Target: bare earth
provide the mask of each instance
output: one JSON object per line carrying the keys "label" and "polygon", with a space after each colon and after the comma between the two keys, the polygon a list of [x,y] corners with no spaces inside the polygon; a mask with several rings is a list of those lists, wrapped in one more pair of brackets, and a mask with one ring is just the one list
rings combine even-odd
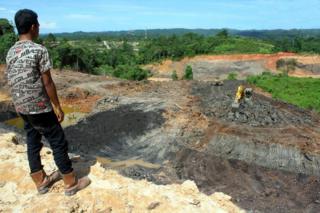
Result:
{"label": "bare earth", "polygon": [[293,53],[278,53],[276,54],[252,54],[230,55],[202,55],[190,58],[185,58],[179,61],[166,60],[160,63],[147,65],[145,67],[149,69],[154,73],[154,77],[167,78],[171,78],[171,74],[175,69],[181,79],[182,75],[187,65],[190,65],[193,69],[194,79],[199,80],[204,80],[225,79],[229,73],[233,72],[238,74],[239,79],[243,79],[247,76],[252,74],[256,75],[268,70],[276,73],[276,62],[280,59],[292,58],[296,59],[299,65],[298,68],[290,73],[291,76],[304,77],[320,77],[320,55],[297,55]]}
{"label": "bare earth", "polygon": [[[91,169],[89,176],[93,183],[85,190],[72,197],[66,197],[63,193],[63,183],[60,181],[53,186],[48,194],[44,195],[37,195],[32,182],[28,174],[28,170],[25,145],[16,145],[11,141],[15,141],[15,134],[1,131],[0,136],[0,145],[1,149],[0,156],[1,161],[0,164],[0,211],[5,212],[112,212],[207,212],[245,212],[230,201],[231,197],[222,193],[215,193],[209,196],[200,192],[194,182],[190,181],[186,181],[182,184],[165,185],[161,186],[143,180],[139,181],[124,177],[114,170],[105,170],[97,163],[88,168],[87,162],[75,162],[74,165],[79,173],[88,173],[87,169]],[[49,173],[55,169],[51,150],[47,148],[43,148],[41,156],[46,170]]]}
{"label": "bare earth", "polygon": [[[84,211],[119,212],[207,212],[217,212],[224,210],[228,212],[250,211],[269,212],[320,212],[320,184],[318,180],[320,173],[320,119],[318,114],[286,103],[272,100],[269,95],[257,89],[254,90],[253,105],[242,104],[238,112],[233,112],[230,107],[236,90],[241,81],[225,81],[223,86],[216,86],[210,81],[226,74],[225,70],[238,69],[238,73],[260,73],[267,67],[272,68],[277,59],[284,57],[296,57],[299,62],[304,76],[308,74],[306,68],[316,76],[319,56],[301,56],[284,53],[274,55],[200,56],[180,62],[165,61],[162,65],[151,65],[155,74],[153,81],[132,82],[68,71],[53,70],[53,76],[59,91],[63,106],[77,107],[80,112],[87,113],[77,124],[66,127],[65,131],[70,144],[70,152],[81,155],[81,160],[74,164],[82,174],[88,174],[93,180],[93,184],[74,198],[65,198],[62,194],[62,183],[58,183],[50,194],[43,197],[36,196],[29,177],[25,175],[27,171],[25,148],[20,131],[1,124],[0,155],[0,190],[5,191],[6,195],[0,197],[0,201],[4,209],[9,211],[22,208],[26,211],[37,211],[40,205],[30,205],[41,199],[43,212],[54,206],[59,206],[58,211]],[[181,75],[184,66],[189,63],[200,71],[195,71],[196,81],[168,81],[173,67]],[[12,116],[8,111],[13,111],[6,87],[1,87],[0,115]],[[51,154],[46,154],[47,149],[43,153],[48,171],[54,168]],[[8,134],[14,130],[20,145],[13,145]],[[7,175],[8,166],[14,164],[17,171]]]}

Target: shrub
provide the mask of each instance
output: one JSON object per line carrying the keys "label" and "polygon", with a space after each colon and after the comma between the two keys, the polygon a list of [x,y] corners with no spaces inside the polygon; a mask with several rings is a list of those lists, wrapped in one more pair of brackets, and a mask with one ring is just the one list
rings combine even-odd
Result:
{"label": "shrub", "polygon": [[276,68],[281,71],[284,76],[288,76],[288,74],[290,71],[294,71],[296,68],[297,64],[298,64],[296,59],[292,59],[292,58],[290,59],[279,59],[276,63]]}
{"label": "shrub", "polygon": [[139,66],[135,65],[120,65],[116,67],[114,72],[113,73],[114,76],[120,78],[131,80],[137,80],[139,81],[145,79],[149,76],[149,72],[140,68]]}
{"label": "shrub", "polygon": [[280,59],[276,61],[276,68],[279,69],[285,66],[285,60],[284,59]]}
{"label": "shrub", "polygon": [[8,51],[12,45],[16,42],[17,39],[14,33],[8,33],[1,36],[0,37],[0,63],[5,63],[6,56]]}
{"label": "shrub", "polygon": [[230,74],[229,72],[227,79],[230,80],[236,80],[237,78],[237,73],[233,72],[231,72]]}
{"label": "shrub", "polygon": [[96,68],[94,68],[93,73],[93,74],[100,75],[108,75],[113,76],[114,74],[114,68],[108,65],[102,65]]}
{"label": "shrub", "polygon": [[262,75],[267,76],[269,76],[273,74],[268,70],[266,70],[262,72]]}
{"label": "shrub", "polygon": [[138,80],[138,81],[146,79],[150,75],[148,71],[141,69],[139,66],[135,65],[120,65],[115,68],[112,67],[108,65],[102,65],[92,71],[94,72],[92,73],[99,75],[106,75],[113,76],[119,78],[131,80]]}
{"label": "shrub", "polygon": [[178,80],[178,76],[176,70],[174,70],[171,75],[172,80],[175,80],[173,81]]}
{"label": "shrub", "polygon": [[189,65],[188,65],[185,70],[184,79],[188,80],[192,80],[193,78],[193,74],[192,67]]}

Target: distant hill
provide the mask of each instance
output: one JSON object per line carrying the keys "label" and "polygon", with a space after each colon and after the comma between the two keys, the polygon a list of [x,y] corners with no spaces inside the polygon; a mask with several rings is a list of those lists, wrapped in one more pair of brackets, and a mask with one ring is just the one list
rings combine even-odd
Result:
{"label": "distant hill", "polygon": [[[121,37],[132,38],[142,38],[146,37],[151,38],[160,36],[181,35],[188,33],[194,33],[207,36],[215,35],[223,29],[193,29],[175,28],[173,29],[158,29],[142,30],[120,31],[93,32],[82,32],[82,31],[70,33],[56,33],[54,34],[56,37],[72,39],[83,39],[101,37],[110,37],[117,38]],[[243,30],[227,29],[230,34],[238,36],[250,37],[262,39],[272,39],[270,40],[278,39],[300,37],[316,37],[320,36],[320,29],[298,29],[284,30],[280,29],[274,30]],[[44,37],[47,35],[41,35]]]}
{"label": "distant hill", "polygon": [[275,30],[247,30],[239,31],[241,30],[230,31],[231,34],[243,36],[248,37],[252,37],[262,39],[281,39],[285,38],[304,37],[304,38],[311,37],[319,37],[320,35],[320,29],[296,29],[286,30],[279,29]]}

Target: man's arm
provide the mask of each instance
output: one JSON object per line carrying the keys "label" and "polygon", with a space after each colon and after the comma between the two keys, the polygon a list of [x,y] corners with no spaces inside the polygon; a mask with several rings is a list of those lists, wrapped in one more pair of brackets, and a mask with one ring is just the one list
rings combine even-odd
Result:
{"label": "man's arm", "polygon": [[59,122],[62,122],[64,119],[64,114],[59,102],[55,85],[52,79],[50,70],[47,71],[41,74],[42,76],[42,80],[46,91],[54,107]]}
{"label": "man's arm", "polygon": [[9,68],[7,64],[6,67],[4,71],[3,81],[3,85],[0,86],[3,88],[8,85],[8,70]]}

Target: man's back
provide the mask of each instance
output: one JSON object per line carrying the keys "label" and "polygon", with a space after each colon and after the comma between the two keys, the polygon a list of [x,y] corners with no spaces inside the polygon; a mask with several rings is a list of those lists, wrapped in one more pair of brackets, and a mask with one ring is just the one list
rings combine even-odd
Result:
{"label": "man's back", "polygon": [[18,41],[8,52],[6,61],[7,63],[7,75],[8,83],[11,89],[12,98],[17,111],[18,112],[24,114],[37,114],[51,111],[52,107],[48,96],[46,92],[41,78],[41,74],[51,69],[51,66],[48,53],[45,47],[42,46],[31,41],[25,40],[27,41]]}
{"label": "man's back", "polygon": [[[73,170],[71,161],[68,155],[68,143],[65,137],[64,132],[60,124],[64,118],[64,114],[60,105],[55,85],[51,77],[50,70],[51,66],[47,49],[42,46],[31,42],[38,37],[39,33],[40,25],[38,21],[38,16],[34,11],[27,9],[21,9],[15,15],[15,23],[19,36],[19,40],[9,51],[7,57],[7,77],[16,110],[24,120],[24,128],[26,132],[27,153],[30,170],[30,175],[39,193],[42,194],[47,193],[52,185],[62,177],[65,187],[65,195],[69,196],[73,195],[78,191],[86,187],[90,184],[90,179],[87,177],[78,178]],[[50,145],[53,151],[54,160],[60,172],[56,171],[48,176],[44,170],[41,160],[40,152],[43,146],[41,140],[43,135],[46,138]],[[55,112],[52,108],[51,101],[55,108]]]}

